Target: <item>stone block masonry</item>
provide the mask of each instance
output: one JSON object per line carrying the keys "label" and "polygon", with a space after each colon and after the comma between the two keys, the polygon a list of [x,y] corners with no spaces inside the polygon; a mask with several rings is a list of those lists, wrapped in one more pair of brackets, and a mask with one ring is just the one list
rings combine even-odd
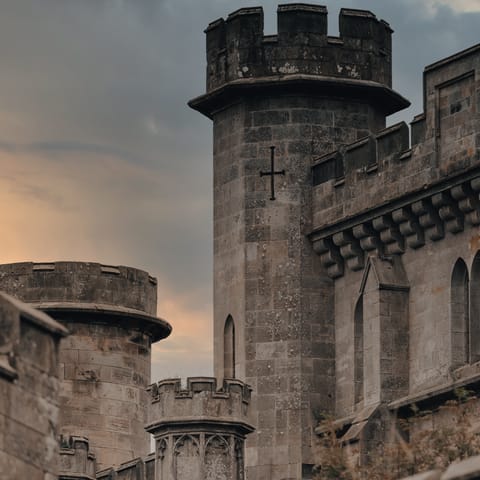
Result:
{"label": "stone block masonry", "polygon": [[205,479],[228,480],[244,480],[244,440],[246,435],[252,432],[253,428],[248,422],[248,410],[251,397],[251,388],[238,380],[224,380],[221,388],[217,390],[217,379],[208,377],[189,377],[186,388],[182,388],[181,379],[167,379],[152,385],[148,388],[151,395],[151,405],[149,411],[149,422],[146,429],[154,435],[156,447],[156,458],[157,478],[163,480],[201,480]]}
{"label": "stone block masonry", "polygon": [[[189,102],[190,106],[213,119],[214,141],[214,351],[215,375],[220,378],[231,375],[230,364],[235,364],[233,374],[253,387],[251,422],[258,429],[247,438],[246,470],[249,479],[298,479],[308,474],[314,462],[312,450],[313,428],[318,418],[335,410],[335,361],[334,284],[322,269],[322,265],[307,236],[312,230],[311,169],[314,158],[384,129],[386,115],[407,106],[409,102],[391,89],[391,28],[368,11],[343,9],[340,14],[340,38],[327,36],[327,12],[324,6],[291,4],[278,7],[278,35],[263,36],[263,13],[261,8],[241,9],[207,27],[207,93]],[[270,182],[259,174],[269,166],[271,146],[275,147],[275,168],[286,173],[275,178],[275,200],[271,200]]]}
{"label": "stone block masonry", "polygon": [[156,317],[156,281],[145,272],[133,268],[106,266],[94,263],[58,262],[54,263],[20,263],[0,266],[0,290],[4,290],[51,315],[69,330],[70,336],[60,343],[59,360],[61,382],[60,397],[61,410],[59,431],[66,436],[74,435],[88,438],[91,450],[95,453],[99,469],[149,454],[149,436],[144,430],[148,400],[145,389],[150,382],[151,354],[151,343],[167,336],[172,329],[168,323]]}
{"label": "stone block masonry", "polygon": [[67,330],[48,316],[5,294],[0,292],[0,477],[4,480],[30,479],[35,480],[56,480],[59,471],[58,456],[59,390],[58,367],[59,341],[67,334]]}

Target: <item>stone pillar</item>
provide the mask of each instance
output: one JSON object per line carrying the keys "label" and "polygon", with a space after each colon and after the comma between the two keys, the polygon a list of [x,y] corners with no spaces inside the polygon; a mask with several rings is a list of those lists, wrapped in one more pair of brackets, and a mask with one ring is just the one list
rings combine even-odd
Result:
{"label": "stone pillar", "polygon": [[244,480],[244,439],[253,429],[247,422],[251,388],[237,380],[224,380],[222,388],[218,391],[216,378],[202,377],[192,377],[187,379],[187,389],[182,389],[180,379],[164,380],[150,386],[151,403],[149,411],[149,422],[146,430],[154,435],[155,440],[156,470],[155,480]]}
{"label": "stone pillar", "polygon": [[[312,231],[312,164],[318,156],[385,128],[385,116],[407,106],[408,102],[391,89],[391,29],[370,12],[342,9],[340,17],[340,38],[327,36],[327,11],[325,6],[298,4],[278,6],[278,35],[263,36],[263,12],[261,8],[243,8],[207,27],[207,93],[189,102],[190,106],[213,120],[214,144],[214,351],[215,376],[228,377],[230,360],[226,324],[233,318],[235,375],[253,387],[251,420],[256,430],[247,440],[247,466],[249,479],[298,479],[309,475],[314,460],[312,450],[313,427],[324,413],[333,414],[335,387],[334,283],[326,274],[307,236]],[[271,188],[270,169],[271,146],[275,148],[274,196]]]}
{"label": "stone pillar", "polygon": [[145,389],[150,384],[151,343],[168,336],[172,327],[166,322],[156,317],[156,280],[144,272],[133,268],[105,266],[95,263],[58,262],[54,263],[20,263],[0,266],[0,288],[47,313],[67,327],[71,335],[61,343],[60,351],[61,405],[60,434],[88,437],[91,450],[95,453],[99,469],[117,464],[144,455],[149,453],[149,436],[144,430],[146,418],[147,396]]}
{"label": "stone pillar", "polygon": [[59,400],[58,353],[60,339],[67,334],[67,330],[48,316],[5,294],[0,292],[0,477],[4,480],[33,479],[56,480],[58,473],[58,442]]}

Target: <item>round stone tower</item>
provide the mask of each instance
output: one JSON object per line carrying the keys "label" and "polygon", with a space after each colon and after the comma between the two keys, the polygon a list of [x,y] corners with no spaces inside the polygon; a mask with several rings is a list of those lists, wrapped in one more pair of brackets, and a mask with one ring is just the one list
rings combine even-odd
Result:
{"label": "round stone tower", "polygon": [[244,480],[244,444],[245,436],[254,430],[248,422],[248,412],[251,388],[239,380],[224,380],[221,388],[217,390],[217,379],[209,377],[189,377],[186,388],[182,388],[181,379],[166,379],[150,386],[151,402],[147,430],[154,435],[156,446],[156,462],[157,478],[163,480],[202,480],[206,479],[227,480]]}
{"label": "round stone tower", "polygon": [[[386,116],[408,106],[409,102],[391,89],[391,28],[369,11],[344,9],[339,14],[339,37],[327,36],[327,10],[324,6],[297,3],[278,6],[278,34],[265,36],[263,32],[263,12],[261,8],[244,8],[212,23],[206,29],[207,59],[207,92],[188,104],[214,121],[214,353],[215,375],[220,378],[236,376],[253,387],[251,420],[257,431],[248,437],[246,463],[249,479],[299,479],[308,476],[314,460],[311,447],[313,427],[325,412],[332,413],[335,405],[335,335],[347,335],[344,331],[336,331],[333,318],[334,293],[332,280],[327,276],[308,238],[312,222],[312,164],[322,155],[385,128]],[[331,177],[342,183],[343,170],[338,168]]]}
{"label": "round stone tower", "polygon": [[91,449],[95,454],[99,470],[149,453],[149,436],[144,430],[148,400],[145,388],[150,384],[151,344],[169,335],[172,329],[167,322],[156,317],[156,280],[143,271],[123,266],[106,266],[95,263],[58,262],[54,263],[21,263],[0,265],[0,289],[47,313],[66,327],[71,334],[60,343],[61,412],[59,430],[61,434],[88,437]]}

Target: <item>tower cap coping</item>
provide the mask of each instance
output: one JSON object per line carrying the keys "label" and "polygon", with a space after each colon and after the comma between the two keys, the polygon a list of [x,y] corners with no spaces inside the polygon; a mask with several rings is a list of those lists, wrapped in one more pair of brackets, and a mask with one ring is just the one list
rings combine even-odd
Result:
{"label": "tower cap coping", "polygon": [[278,5],[277,12],[292,11],[305,11],[317,13],[327,14],[328,12],[327,7],[322,5],[309,4],[305,3],[292,3],[290,4],[282,4]]}
{"label": "tower cap coping", "polygon": [[225,23],[225,20],[222,18],[218,18],[220,19],[214,20],[215,21],[209,23],[207,27],[204,31],[205,34],[211,30],[212,30]]}
{"label": "tower cap coping", "polygon": [[480,48],[480,43],[479,43],[445,58],[426,66],[424,69],[424,73],[441,67],[452,62],[454,62],[464,57],[477,52]]}
{"label": "tower cap coping", "polygon": [[233,20],[235,18],[240,16],[255,15],[263,15],[263,8],[261,7],[248,7],[244,8],[241,8],[229,14],[227,18],[227,21]]}
{"label": "tower cap coping", "polygon": [[346,8],[342,8],[340,11],[340,16],[352,16],[357,17],[368,18],[377,19],[376,15],[372,13],[372,12],[368,10],[352,9]]}

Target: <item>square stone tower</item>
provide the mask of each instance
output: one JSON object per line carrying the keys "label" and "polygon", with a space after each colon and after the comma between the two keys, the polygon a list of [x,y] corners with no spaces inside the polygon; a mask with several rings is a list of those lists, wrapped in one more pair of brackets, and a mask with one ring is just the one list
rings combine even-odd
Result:
{"label": "square stone tower", "polygon": [[189,105],[213,120],[214,136],[214,351],[215,374],[219,379],[237,377],[253,387],[251,424],[257,429],[247,440],[246,467],[248,479],[306,479],[314,462],[311,449],[314,427],[323,414],[333,412],[335,400],[335,341],[333,280],[327,275],[307,236],[312,230],[312,166],[315,158],[384,129],[386,116],[408,106],[409,102],[391,89],[391,28],[368,11],[342,9],[339,20],[340,37],[330,37],[327,33],[327,9],[321,5],[290,4],[278,6],[278,34],[267,36],[263,34],[263,12],[261,8],[243,8],[207,26],[207,93],[191,101]]}

